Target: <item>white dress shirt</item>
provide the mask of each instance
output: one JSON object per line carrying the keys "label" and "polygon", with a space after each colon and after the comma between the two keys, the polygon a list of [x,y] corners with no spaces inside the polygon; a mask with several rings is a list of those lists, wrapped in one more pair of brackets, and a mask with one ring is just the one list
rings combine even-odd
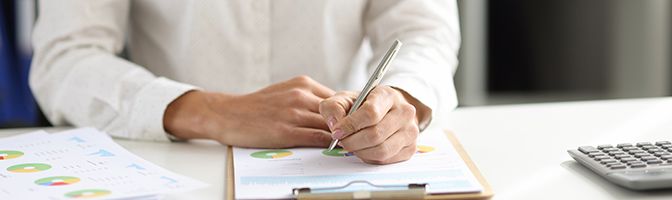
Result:
{"label": "white dress shirt", "polygon": [[[401,88],[433,110],[434,123],[457,105],[452,78],[456,65],[460,40],[456,0],[160,0],[44,0],[39,2],[39,14],[33,37],[35,53],[30,78],[30,84],[38,102],[48,119],[55,125],[95,126],[117,137],[136,139],[167,141],[162,118],[167,105],[187,91],[197,89],[235,94],[249,93],[269,85],[300,75],[306,75],[335,90],[360,90],[364,80],[377,64],[379,60],[396,38],[405,43],[380,84]],[[128,50],[128,61],[119,56],[125,46]]]}

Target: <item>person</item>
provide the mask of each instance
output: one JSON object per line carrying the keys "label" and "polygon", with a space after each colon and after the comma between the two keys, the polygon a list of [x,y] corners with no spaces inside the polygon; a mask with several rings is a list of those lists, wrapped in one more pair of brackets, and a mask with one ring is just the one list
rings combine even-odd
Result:
{"label": "person", "polygon": [[[39,12],[33,35],[35,53],[30,74],[30,86],[47,118],[55,125],[93,126],[103,130],[115,137],[159,141],[198,139],[211,139],[227,145],[264,148],[326,147],[334,137],[340,139],[340,145],[367,163],[386,164],[408,160],[416,151],[416,139],[420,131],[457,105],[452,78],[456,65],[460,40],[456,1],[392,0],[381,1],[295,0],[282,1],[254,0],[198,1],[131,0],[44,0],[39,2]],[[367,77],[394,39],[400,39],[404,45],[379,86],[374,89],[360,108],[350,116],[345,116],[363,82],[353,77]]]}

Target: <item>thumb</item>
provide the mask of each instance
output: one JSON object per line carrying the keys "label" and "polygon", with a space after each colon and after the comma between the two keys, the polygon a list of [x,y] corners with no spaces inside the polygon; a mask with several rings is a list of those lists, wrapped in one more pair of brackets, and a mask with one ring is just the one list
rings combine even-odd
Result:
{"label": "thumb", "polygon": [[329,128],[333,132],[334,130],[334,125],[340,120],[346,116],[346,110],[350,108],[353,103],[354,95],[350,93],[346,92],[338,92],[333,96],[326,99],[320,102],[319,109],[320,114],[324,117]]}

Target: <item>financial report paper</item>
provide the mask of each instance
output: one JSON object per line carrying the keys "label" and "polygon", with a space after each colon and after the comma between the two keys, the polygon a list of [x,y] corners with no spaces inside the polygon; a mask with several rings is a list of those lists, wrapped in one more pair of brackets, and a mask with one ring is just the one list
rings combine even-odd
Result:
{"label": "financial report paper", "polygon": [[82,128],[53,134],[49,134],[43,131],[39,131],[6,138],[0,138],[0,200],[51,199],[161,199],[164,194],[189,191],[207,186],[204,183],[169,171],[153,164],[131,153],[117,144],[106,134],[91,128]]}
{"label": "financial report paper", "polygon": [[418,137],[416,154],[408,161],[387,165],[376,165],[366,164],[350,153],[338,148],[332,151],[319,148],[263,149],[233,148],[235,188],[235,199],[283,199],[292,198],[292,189],[305,187],[320,188],[343,186],[352,181],[365,180],[378,185],[393,185],[417,183],[427,183],[426,192],[431,194],[446,193],[459,193],[480,192],[482,187],[443,132],[439,130],[427,130]]}

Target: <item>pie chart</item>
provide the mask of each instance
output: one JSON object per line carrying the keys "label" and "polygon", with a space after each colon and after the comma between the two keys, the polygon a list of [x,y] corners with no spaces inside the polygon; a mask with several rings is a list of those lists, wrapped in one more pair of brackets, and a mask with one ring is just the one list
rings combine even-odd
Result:
{"label": "pie chart", "polygon": [[66,193],[65,196],[69,198],[78,199],[94,198],[103,196],[108,195],[111,193],[109,190],[97,189],[86,189],[82,190],[79,190]]}
{"label": "pie chart", "polygon": [[80,181],[80,179],[76,177],[66,176],[55,176],[53,177],[48,177],[36,180],[35,183],[39,185],[48,186],[59,186],[68,185],[76,183]]}
{"label": "pie chart", "polygon": [[335,148],[331,151],[327,150],[322,151],[322,154],[327,156],[338,157],[344,157],[351,156],[354,154],[352,153],[347,151],[341,148]]}
{"label": "pie chart", "polygon": [[5,150],[0,150],[0,160],[6,160],[16,158],[21,156],[25,154],[24,153],[19,151]]}
{"label": "pie chart", "polygon": [[417,148],[417,153],[423,154],[421,153],[426,153],[430,152],[434,150],[434,147],[430,146],[422,145],[418,145]]}
{"label": "pie chart", "polygon": [[11,166],[7,168],[7,171],[18,173],[29,173],[38,172],[50,169],[51,167],[50,165],[41,163],[28,163],[24,164],[20,164]]}
{"label": "pie chart", "polygon": [[289,156],[293,154],[291,151],[285,150],[267,150],[263,151],[258,151],[251,154],[251,156],[255,158],[266,159],[276,159],[285,157]]}

